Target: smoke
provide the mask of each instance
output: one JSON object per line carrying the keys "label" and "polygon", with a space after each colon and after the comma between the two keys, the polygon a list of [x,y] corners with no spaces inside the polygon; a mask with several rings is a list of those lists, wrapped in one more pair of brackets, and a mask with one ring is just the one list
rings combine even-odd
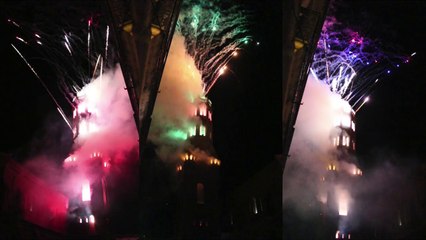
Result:
{"label": "smoke", "polygon": [[[397,220],[402,221],[401,213],[404,209],[403,203],[407,201],[412,191],[405,176],[405,170],[390,163],[392,160],[401,156],[380,154],[367,161],[380,161],[385,163],[365,171],[358,169],[356,156],[346,155],[343,162],[335,149],[332,137],[335,130],[335,118],[341,118],[341,109],[350,105],[338,95],[330,91],[329,86],[309,75],[307,82],[295,127],[295,131],[283,177],[283,205],[285,209],[293,209],[301,219],[315,219],[325,206],[330,208],[339,219],[336,229],[344,232],[354,230],[362,224],[377,227],[387,223],[396,225]],[[336,171],[333,176],[344,174],[348,177],[327,177],[327,173],[335,167]]]}
{"label": "smoke", "polygon": [[184,37],[176,33],[173,38],[170,48],[169,54],[166,62],[155,105],[153,112],[153,119],[148,138],[157,145],[157,153],[163,160],[173,158],[184,147],[186,138],[190,128],[196,124],[192,118],[195,112],[194,100],[203,95],[201,76],[194,64],[194,60],[186,52],[184,41]]}
{"label": "smoke", "polygon": [[[110,69],[84,86],[78,94],[79,100],[79,106],[90,106],[91,116],[87,123],[92,127],[89,131],[84,133],[81,131],[74,141],[70,156],[65,160],[64,165],[66,171],[57,163],[59,159],[52,159],[52,156],[42,153],[26,161],[26,167],[38,176],[56,187],[70,198],[74,198],[81,194],[81,187],[84,181],[95,182],[102,172],[102,168],[98,168],[99,164],[94,155],[95,154],[103,158],[111,169],[111,173],[115,173],[119,175],[128,173],[129,169],[137,160],[137,154],[132,154],[138,150],[138,136],[135,122],[133,118],[133,114],[120,66],[116,66],[114,69]],[[76,162],[69,162],[70,159],[74,159]]]}
{"label": "smoke", "polygon": [[99,152],[112,158],[117,163],[124,161],[125,154],[138,146],[138,138],[137,131],[129,98],[126,90],[122,72],[120,66],[116,66],[116,68],[107,71],[82,88],[78,95],[81,102],[79,103],[91,107],[92,114],[90,121],[94,129],[89,129],[92,131],[87,135],[79,134],[75,141],[75,150],[74,155],[87,156],[95,152]]}
{"label": "smoke", "polygon": [[[90,111],[91,115],[86,124],[90,124],[89,132],[81,132],[81,125],[85,123],[80,123],[80,132],[75,140],[73,153],[68,159],[72,158],[76,159],[75,167],[69,174],[64,185],[71,194],[70,196],[81,193],[81,187],[84,181],[94,182],[98,180],[102,173],[102,164],[106,164],[110,169],[110,173],[116,173],[120,175],[127,174],[129,170],[127,166],[133,165],[137,161],[136,157],[130,157],[132,152],[137,151],[138,147],[138,136],[135,122],[133,118],[133,113],[120,66],[117,65],[114,69],[109,69],[85,86],[78,93],[79,101],[79,109],[83,106],[87,107]],[[104,163],[99,163],[96,157],[102,157]],[[71,165],[74,163],[65,161],[64,165]],[[136,183],[132,182],[127,184],[132,185]]]}
{"label": "smoke", "polygon": [[342,216],[347,216],[348,214],[350,203],[351,205],[352,198],[348,190],[343,186],[339,184],[338,183],[335,187],[336,198],[338,206],[338,214]]}
{"label": "smoke", "polygon": [[410,166],[398,166],[391,162],[397,159],[399,161],[408,159],[389,152],[387,153],[382,153],[373,157],[376,160],[381,162],[363,175],[362,180],[354,189],[354,195],[356,195],[355,204],[360,211],[357,213],[357,217],[368,225],[372,225],[377,227],[402,225],[406,225],[408,220],[407,211],[416,201],[413,197],[415,195],[416,187],[409,175],[413,173]]}
{"label": "smoke", "polygon": [[310,201],[314,201],[318,198],[324,200],[325,195],[321,194],[321,180],[327,170],[327,162],[336,158],[332,151],[333,147],[331,137],[332,132],[335,127],[335,118],[336,114],[343,101],[338,94],[330,92],[328,85],[316,80],[310,75],[309,75],[303,97],[295,127],[295,131],[290,151],[290,157],[287,162],[283,177],[283,200],[284,204],[294,203],[298,211],[305,212],[308,210]]}
{"label": "smoke", "polygon": [[24,163],[25,168],[29,170],[35,175],[40,177],[47,182],[53,185],[58,189],[63,189],[62,184],[62,180],[63,174],[62,169],[59,165],[54,163],[50,157],[46,155],[39,155],[32,158],[31,158]]}

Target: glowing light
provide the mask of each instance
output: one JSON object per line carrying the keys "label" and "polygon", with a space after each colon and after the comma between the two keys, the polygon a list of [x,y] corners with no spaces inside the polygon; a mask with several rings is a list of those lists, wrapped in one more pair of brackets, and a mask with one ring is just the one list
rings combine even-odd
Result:
{"label": "glowing light", "polygon": [[339,215],[342,216],[347,216],[348,212],[348,210],[346,206],[341,206],[343,205],[339,204]]}
{"label": "glowing light", "polygon": [[226,71],[227,67],[225,66],[221,68],[220,67],[219,74],[220,75],[221,75]]}
{"label": "glowing light", "polygon": [[201,116],[206,116],[207,114],[207,109],[205,105],[201,105],[199,111]]}
{"label": "glowing light", "polygon": [[88,180],[87,180],[83,182],[82,187],[82,200],[83,202],[87,201],[91,201],[91,193],[90,184]]}
{"label": "glowing light", "polygon": [[186,153],[185,155],[184,153],[183,160],[183,161],[194,160],[196,160],[196,157],[194,155]]}
{"label": "glowing light", "polygon": [[348,215],[350,200],[351,199],[349,191],[342,186],[339,185],[335,187],[336,199],[336,201],[338,205],[338,212],[340,216],[346,216]]}
{"label": "glowing light", "polygon": [[256,198],[252,198],[253,204],[253,212],[254,214],[258,214],[258,210]]}
{"label": "glowing light", "polygon": [[64,162],[75,162],[77,159],[77,157],[73,155],[71,155],[65,159]]}
{"label": "glowing light", "polygon": [[92,152],[94,153],[90,154],[90,158],[102,157],[100,156],[102,156],[100,152]]}
{"label": "glowing light", "polygon": [[189,136],[191,137],[196,135],[196,128],[197,127],[194,126],[190,127],[189,132]]}
{"label": "glowing light", "polygon": [[28,42],[23,39],[23,38],[16,36],[16,39],[28,45]]}
{"label": "glowing light", "polygon": [[360,106],[354,111],[357,112],[362,108],[362,106],[370,100],[371,99],[367,96],[368,97],[364,98],[364,100]]}
{"label": "glowing light", "polygon": [[[176,140],[182,140],[182,141],[186,140],[188,136],[187,137],[187,133],[179,129],[175,129],[171,130],[166,133],[169,138]],[[191,136],[195,135],[195,133],[192,135]]]}
{"label": "glowing light", "polygon": [[93,224],[95,223],[95,219],[94,215],[90,215],[89,217],[89,221],[92,225]]}
{"label": "glowing light", "polygon": [[205,136],[206,134],[206,130],[205,126],[201,125],[200,128],[200,136]]}
{"label": "glowing light", "polygon": [[210,160],[210,164],[213,165],[221,166],[219,165],[221,164],[220,160],[219,160],[215,158],[211,158]]}
{"label": "glowing light", "polygon": [[20,27],[20,25],[14,21],[10,19],[6,20],[11,23],[17,27]]}

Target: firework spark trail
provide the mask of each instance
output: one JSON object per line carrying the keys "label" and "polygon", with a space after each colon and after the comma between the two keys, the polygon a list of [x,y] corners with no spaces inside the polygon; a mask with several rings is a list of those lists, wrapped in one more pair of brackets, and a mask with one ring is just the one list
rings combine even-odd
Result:
{"label": "firework spark trail", "polygon": [[236,5],[232,5],[226,8],[217,0],[211,1],[194,0],[192,1],[184,1],[182,7],[178,21],[176,30],[185,37],[185,45],[190,56],[194,59],[196,67],[201,73],[204,92],[207,94],[218,79],[221,74],[220,70],[229,62],[232,57],[234,52],[239,50],[243,44],[248,44],[251,40],[248,28],[249,23],[248,14],[241,6]]}
{"label": "firework spark trail", "polygon": [[37,73],[31,65],[25,58],[19,50],[12,44],[11,45],[13,48],[19,55],[34,74],[36,77],[40,82],[47,92],[55,104],[57,110],[63,118],[66,123],[71,130],[73,130],[69,121],[66,117],[61,107],[49,89],[44,82]]}
{"label": "firework spark trail", "polygon": [[408,63],[408,58],[384,51],[380,46],[378,42],[362,36],[357,32],[343,26],[333,17],[327,17],[316,50],[311,68],[311,73],[319,80],[329,85],[331,91],[338,94],[346,101],[357,102],[367,94],[378,81],[379,77],[386,73],[389,74],[391,70],[385,68],[394,67],[399,67],[399,62]]}
{"label": "firework spark trail", "polygon": [[82,23],[72,24],[68,24],[64,26],[58,26],[61,31],[53,30],[46,28],[46,23],[42,22],[37,24],[33,24],[24,22],[18,24],[17,22],[10,19],[8,21],[10,24],[19,29],[20,34],[24,36],[16,37],[16,39],[26,44],[38,53],[40,57],[32,58],[47,62],[50,66],[52,70],[56,71],[56,76],[58,77],[60,90],[71,103],[80,88],[102,74],[103,68],[113,68],[116,61],[107,58],[114,58],[109,45],[109,26],[102,22],[100,17],[89,17],[84,28]]}

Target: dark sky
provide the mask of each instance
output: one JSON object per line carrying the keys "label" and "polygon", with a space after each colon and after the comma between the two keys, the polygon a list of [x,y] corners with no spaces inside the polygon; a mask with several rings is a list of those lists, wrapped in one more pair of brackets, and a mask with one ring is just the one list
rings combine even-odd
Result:
{"label": "dark sky", "polygon": [[379,155],[397,155],[392,161],[400,165],[421,163],[426,155],[426,127],[424,123],[426,119],[426,94],[426,76],[423,71],[426,64],[426,47],[423,39],[426,39],[426,29],[424,25],[426,18],[424,12],[426,1],[401,1],[350,1],[344,11],[341,12],[341,18],[347,20],[349,24],[356,25],[368,36],[379,39],[385,44],[406,54],[417,53],[410,59],[410,63],[398,69],[393,69],[391,74],[377,85],[374,92],[370,95],[372,99],[357,114],[357,133],[358,153],[366,167],[387,159],[382,159]]}
{"label": "dark sky", "polygon": [[[399,69],[381,83],[371,95],[371,100],[357,115],[357,131],[358,151],[365,165],[373,164],[372,156],[378,152],[394,152],[399,155],[420,161],[426,154],[425,93],[426,88],[423,70],[426,65],[426,48],[423,43],[426,38],[425,15],[426,4],[422,1],[404,1],[346,1],[338,15],[348,23],[361,29],[365,34],[374,36],[401,48],[408,54],[417,52],[411,63]],[[282,18],[278,0],[265,3],[258,1],[238,1],[250,5],[254,11],[253,34],[255,41],[259,41],[259,46],[252,44],[242,52],[240,60],[231,64],[234,75],[223,81],[219,81],[212,90],[210,96],[213,102],[215,114],[214,126],[216,133],[215,142],[218,152],[228,158],[238,156],[242,159],[249,159],[248,163],[255,167],[257,159],[262,158],[264,153],[270,156],[280,151],[281,83],[281,44]],[[20,149],[35,151],[45,148],[46,140],[50,148],[56,148],[63,143],[69,143],[69,131],[56,110],[56,106],[38,80],[9,44],[14,41],[14,32],[5,21],[12,14],[5,6],[10,4],[2,0],[1,4],[1,37],[0,53],[3,58],[0,108],[2,112],[1,131],[3,136],[0,151],[8,152]],[[55,88],[54,73],[38,62],[41,78]],[[60,92],[52,90],[54,95],[69,114],[70,109]],[[35,14],[25,7],[27,17],[34,18]],[[29,49],[25,53],[30,55],[34,52]],[[64,151],[70,146],[65,144]]]}

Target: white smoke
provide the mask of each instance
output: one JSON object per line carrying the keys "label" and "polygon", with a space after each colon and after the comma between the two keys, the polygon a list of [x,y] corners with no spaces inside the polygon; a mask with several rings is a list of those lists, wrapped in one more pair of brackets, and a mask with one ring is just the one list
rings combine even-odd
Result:
{"label": "white smoke", "polygon": [[[96,131],[78,135],[73,145],[72,156],[76,158],[76,162],[72,164],[76,167],[70,172],[64,171],[60,165],[54,163],[53,158],[42,153],[26,161],[25,166],[33,173],[56,187],[62,192],[70,197],[74,197],[81,193],[82,182],[87,180],[91,181],[95,179],[99,173],[93,170],[93,164],[90,157],[94,152],[100,153],[104,157],[114,162],[114,168],[122,172],[129,160],[128,156],[133,151],[137,151],[138,141],[138,134],[133,116],[133,112],[126,89],[120,66],[113,69],[108,70],[101,76],[86,84],[78,94],[80,99],[80,104],[88,105],[92,111],[92,117],[88,120],[96,126]],[[64,163],[65,166],[71,163]]]}
{"label": "white smoke", "polygon": [[320,201],[324,203],[328,200],[326,191],[329,187],[323,178],[326,174],[328,164],[331,162],[338,162],[333,151],[334,147],[332,137],[336,128],[336,119],[339,119],[342,112],[342,108],[350,107],[348,103],[341,99],[340,95],[331,92],[329,86],[315,79],[313,76],[309,75],[297,119],[293,138],[289,153],[290,156],[286,164],[283,176],[283,204],[295,204],[296,208],[301,212],[305,212],[312,206],[312,202]]}
{"label": "white smoke", "polygon": [[148,138],[157,145],[157,152],[162,159],[168,159],[174,156],[184,144],[184,139],[171,136],[171,132],[178,132],[182,135],[186,135],[190,127],[195,124],[191,118],[195,112],[194,100],[203,95],[201,76],[194,64],[194,60],[186,53],[184,41],[184,37],[176,33],[173,38],[170,48],[169,54],[166,62],[153,113],[153,119]]}
{"label": "white smoke", "polygon": [[[384,162],[385,164],[377,166],[367,171],[361,171],[355,163],[357,162],[356,156],[346,156],[348,161],[338,161],[332,137],[336,127],[335,118],[341,118],[341,107],[347,107],[348,103],[341,100],[340,96],[331,92],[328,85],[324,84],[309,76],[307,82],[295,127],[295,132],[283,176],[283,207],[288,211],[294,211],[302,219],[314,219],[324,206],[329,207],[336,214],[340,215],[337,230],[349,232],[363,224],[368,226],[381,227],[396,223],[399,217],[400,224],[404,224],[401,215],[404,210],[402,203],[406,202],[413,190],[405,178],[403,169],[397,168],[388,162],[395,158],[403,159],[388,152],[377,155],[368,160]],[[338,174],[346,174],[347,178],[340,178],[336,181],[324,179],[331,163],[335,166]],[[352,181],[352,176],[357,181]]]}
{"label": "white smoke", "polygon": [[[92,127],[91,131],[84,134],[80,133],[75,140],[72,156],[76,158],[75,164],[78,168],[67,176],[66,183],[67,191],[76,194],[80,192],[83,181],[89,180],[91,182],[97,178],[99,173],[103,169],[94,170],[91,158],[92,154],[96,153],[111,162],[114,169],[120,171],[125,168],[125,164],[129,164],[128,156],[133,151],[137,151],[138,143],[138,133],[127,91],[126,92],[124,79],[119,65],[114,69],[108,70],[85,86],[81,90],[78,94],[80,102],[79,105],[88,106],[91,113],[89,121]],[[73,164],[65,161],[64,165]]]}
{"label": "white smoke", "polygon": [[105,72],[104,74],[95,79],[90,83],[84,86],[78,94],[85,105],[91,106],[94,111],[90,120],[95,123],[97,130],[87,136],[77,136],[75,143],[77,154],[82,155],[89,155],[94,152],[100,152],[111,157],[116,161],[122,161],[124,153],[136,147],[138,143],[138,134],[133,116],[133,112],[126,89],[120,66],[115,67],[117,68]]}

